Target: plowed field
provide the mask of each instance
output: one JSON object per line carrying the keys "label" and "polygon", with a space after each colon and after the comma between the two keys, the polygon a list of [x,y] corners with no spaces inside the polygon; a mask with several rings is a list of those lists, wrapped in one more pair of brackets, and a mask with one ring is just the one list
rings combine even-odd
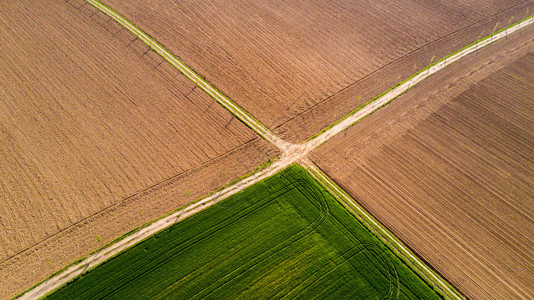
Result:
{"label": "plowed field", "polygon": [[534,80],[534,34],[529,27],[515,35],[490,46],[435,75],[338,136],[314,152],[314,161],[359,202],[456,287],[470,298],[488,299],[530,298],[534,293],[534,203]]}
{"label": "plowed field", "polygon": [[302,141],[429,63],[433,57],[437,59],[476,40],[480,36],[490,34],[498,21],[501,29],[513,16],[516,21],[527,15],[527,8],[534,12],[534,3],[527,1],[429,1],[389,0],[371,1],[319,0],[302,2],[273,0],[261,1],[192,1],[158,0],[154,1],[106,0],[104,2],[152,36],[220,90],[284,138],[292,142]]}
{"label": "plowed field", "polygon": [[0,75],[0,298],[14,295],[71,262],[138,226],[175,209],[249,172],[276,154],[275,150],[219,105],[118,25],[82,1],[43,1],[21,0],[0,3],[1,36]]}
{"label": "plowed field", "polygon": [[305,299],[439,299],[438,295],[415,274],[378,239],[301,168],[293,165],[281,172],[156,235],[103,264],[51,295],[49,299],[254,299],[278,299],[282,298]]}

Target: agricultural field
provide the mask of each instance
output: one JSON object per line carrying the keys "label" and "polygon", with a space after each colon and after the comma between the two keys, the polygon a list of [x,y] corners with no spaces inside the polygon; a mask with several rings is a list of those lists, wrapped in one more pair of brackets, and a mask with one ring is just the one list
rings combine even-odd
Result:
{"label": "agricultural field", "polygon": [[534,10],[534,2],[517,0],[507,1],[433,1],[388,0],[372,1],[317,0],[304,3],[295,0],[235,1],[221,0],[200,2],[189,0],[184,1],[164,0],[151,1],[105,0],[103,2],[131,21],[158,41],[235,102],[289,142],[299,142],[304,140],[431,62],[467,45],[479,38],[527,16]]}
{"label": "agricultural field", "polygon": [[[42,281],[26,298],[31,299],[61,286],[50,298],[253,298],[361,298],[428,299],[444,297],[430,285],[453,284],[468,298],[507,297],[527,298],[534,294],[534,205],[534,136],[534,31],[527,27],[467,57],[418,84],[386,107],[343,132],[309,155],[320,139],[299,146],[290,143],[301,142],[435,60],[533,13],[534,1],[384,1],[280,1],[102,0],[129,21],[111,18],[84,0],[22,0],[0,3],[0,199],[0,299],[10,298]],[[421,261],[381,227],[366,228],[349,211],[294,162],[318,172],[312,160],[413,250]],[[135,32],[146,31],[138,38],[122,25]],[[428,263],[447,283],[424,265]]]}
{"label": "agricultural field", "polygon": [[329,297],[333,298],[414,299],[433,299],[439,296],[406,266],[304,170],[293,164],[283,171],[154,236],[94,269],[47,298],[52,299],[128,298],[155,299],[171,298],[184,299],[216,298],[221,299],[235,298],[246,299],[261,297],[266,299],[286,297],[305,299]]}
{"label": "agricultural field", "polygon": [[528,299],[534,295],[534,187],[534,61],[534,31],[527,27],[514,35],[489,46],[436,74],[322,146],[312,153],[312,160],[356,200],[458,289],[469,298]]}
{"label": "agricultural field", "polygon": [[78,6],[69,1],[34,0],[0,2],[1,38],[0,73],[0,298],[11,297],[72,262],[146,222],[151,221],[209,193],[246,174],[278,154],[278,150],[261,139],[187,79],[117,24],[88,5]]}

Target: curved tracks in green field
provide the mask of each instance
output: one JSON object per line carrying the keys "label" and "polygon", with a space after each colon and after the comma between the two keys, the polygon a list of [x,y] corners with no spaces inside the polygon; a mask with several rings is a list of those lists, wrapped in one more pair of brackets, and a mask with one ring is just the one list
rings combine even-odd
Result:
{"label": "curved tracks in green field", "polygon": [[[119,14],[97,0],[85,0],[136,35],[142,41],[186,76],[248,126],[265,139],[283,150],[283,155],[281,160],[258,173],[258,178],[265,178],[262,176],[282,169],[292,163],[299,161],[306,156],[308,152],[352,125],[378,108],[420,81],[466,55],[477,50],[490,43],[506,35],[502,32],[497,34],[488,41],[488,38],[483,39],[478,43],[465,48],[452,56],[445,62],[441,61],[432,66],[425,74],[421,73],[373,100],[365,107],[348,115],[325,129],[322,133],[301,145],[293,145],[284,141],[221,93],[153,39]],[[443,292],[445,296],[454,299],[461,299],[462,297],[438,275],[416,257],[396,238],[378,234],[393,249],[401,249],[398,253],[429,281]],[[87,262],[82,261],[65,272],[70,274],[61,274],[61,278],[52,278],[53,284],[44,283],[35,287],[22,297],[39,297],[63,284],[74,277]],[[391,269],[388,273],[392,283],[388,294],[389,298],[398,293],[399,278],[396,270]],[[310,224],[310,228],[317,228],[326,221],[329,216],[329,210],[327,205],[321,207],[319,217]],[[370,229],[379,232],[388,232],[382,225],[376,222],[368,222],[367,225]],[[532,18],[515,25],[505,33],[508,34],[533,22]],[[346,194],[341,196],[337,193],[333,193],[340,201],[344,202],[350,199]],[[228,187],[228,196],[240,191]],[[310,195],[310,190],[303,186],[301,193]],[[201,204],[206,208],[218,201],[213,201]],[[303,228],[302,233],[310,234],[313,230]],[[195,241],[181,247],[194,247]],[[140,237],[134,240],[136,244],[144,239]],[[175,222],[167,222],[165,226],[170,226]],[[131,247],[132,243],[120,247]],[[298,240],[296,233],[293,242]],[[161,265],[166,262],[162,261],[156,265]],[[334,183],[320,182],[326,185]],[[397,292],[395,292],[395,281],[397,285]],[[98,259],[91,256],[89,260]],[[239,183],[245,187],[250,186]],[[208,232],[203,236],[209,236]]]}

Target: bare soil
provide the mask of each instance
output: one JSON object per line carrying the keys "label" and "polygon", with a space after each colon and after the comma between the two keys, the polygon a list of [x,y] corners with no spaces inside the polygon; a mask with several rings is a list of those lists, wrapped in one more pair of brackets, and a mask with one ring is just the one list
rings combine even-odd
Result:
{"label": "bare soil", "polygon": [[388,105],[337,136],[312,153],[313,161],[406,244],[469,298],[479,299],[496,298],[500,299],[521,298],[529,299],[534,293],[534,204],[534,114],[534,34],[529,26],[513,35],[464,58],[461,63],[453,64],[410,90]]}
{"label": "bare soil", "polygon": [[73,261],[95,250],[134,228],[176,209],[192,200],[197,199],[243,175],[277,154],[277,150],[265,142],[198,88],[120,26],[83,1],[22,1],[0,3],[2,47],[0,60],[0,298],[11,297]]}
{"label": "bare soil", "polygon": [[492,31],[498,21],[497,30],[508,24],[512,16],[517,21],[534,10],[534,3],[527,1],[413,1],[402,0],[360,1],[337,1],[325,0],[307,1],[305,6],[301,1],[256,0],[238,1],[219,0],[210,2],[162,0],[151,1],[105,0],[106,4],[133,22],[175,54],[226,95],[273,130],[282,138],[292,143],[301,142],[429,63],[433,57],[437,59],[470,43]]}

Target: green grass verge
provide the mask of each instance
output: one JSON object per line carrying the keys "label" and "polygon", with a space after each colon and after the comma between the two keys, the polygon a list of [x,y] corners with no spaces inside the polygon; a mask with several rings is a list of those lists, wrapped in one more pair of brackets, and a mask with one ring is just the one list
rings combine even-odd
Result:
{"label": "green grass verge", "polygon": [[50,299],[126,298],[147,299],[177,298],[184,299],[217,298],[334,298],[374,298],[427,299],[440,298],[437,294],[395,255],[301,167],[294,165],[281,172],[146,240],[105,263],[50,295]]}
{"label": "green grass verge", "polygon": [[[534,14],[519,21],[498,30],[489,35],[479,39],[464,47],[459,49],[436,61],[431,63],[422,69],[411,75],[404,80],[396,84],[377,96],[376,96],[350,112],[348,114],[324,128],[319,132],[307,139],[307,141],[311,140],[317,137],[342,121],[353,115],[359,111],[379,98],[380,98],[392,90],[410,80],[414,77],[427,70],[437,64],[478,43],[491,38],[497,34],[506,30],[511,27],[512,27],[529,19],[534,18]],[[399,95],[399,96],[406,92],[409,88]],[[395,99],[391,99],[388,103],[393,100]]]}
{"label": "green grass verge", "polygon": [[[236,183],[261,171],[269,166],[276,161],[280,157],[275,157],[268,160],[264,163],[256,168],[252,171],[232,181],[220,188],[212,192],[205,196],[192,201],[188,204],[180,207],[171,212],[167,213],[138,227],[133,229],[112,241],[106,244],[100,248],[70,263],[64,267],[57,271],[52,274],[45,279],[35,284],[29,288],[13,297],[12,299],[16,299],[20,297],[29,291],[37,287],[51,278],[56,276],[62,273],[70,267],[79,263],[91,255],[95,254],[134,234],[156,222],[185,208],[187,206],[198,202],[218,192],[219,191],[231,186]],[[189,197],[190,191],[186,191],[186,196]],[[91,267],[87,270],[93,269],[95,267]]]}
{"label": "green grass verge", "polygon": [[[140,39],[145,44],[156,53],[173,66],[205,92],[212,97],[215,101],[219,103],[244,124],[265,140],[270,141],[263,132],[261,132],[242,118],[218,99],[215,97],[211,96],[207,89],[206,89],[196,81],[198,80],[211,88],[228,102],[237,107],[239,111],[243,113],[255,122],[258,127],[266,132],[269,130],[265,125],[255,118],[249,113],[234,102],[224,94],[218,90],[215,86],[211,84],[203,77],[196,72],[175,55],[149,35],[123,16],[108,6],[97,0],[91,0],[93,1],[84,0],[89,4],[96,8],[111,18],[121,26],[122,26]],[[175,60],[184,68],[196,76],[197,77],[191,77],[173,64],[166,56],[155,49],[154,45],[159,47],[169,56]],[[117,19],[121,20],[129,26],[122,25]],[[143,37],[139,37],[134,30],[140,32]],[[112,13],[104,11],[107,10]]]}
{"label": "green grass verge", "polygon": [[[431,268],[409,249],[392,233],[355,201],[348,201],[345,199],[352,199],[348,194],[319,169],[309,169],[309,172],[342,203],[372,232],[383,240],[388,247],[400,257],[403,262],[409,267],[424,281],[429,285],[434,287],[437,293],[446,295],[447,298],[454,299],[464,299],[465,297],[458,292],[454,286],[441,277],[436,271]],[[451,291],[447,291],[443,286],[444,285]]]}

